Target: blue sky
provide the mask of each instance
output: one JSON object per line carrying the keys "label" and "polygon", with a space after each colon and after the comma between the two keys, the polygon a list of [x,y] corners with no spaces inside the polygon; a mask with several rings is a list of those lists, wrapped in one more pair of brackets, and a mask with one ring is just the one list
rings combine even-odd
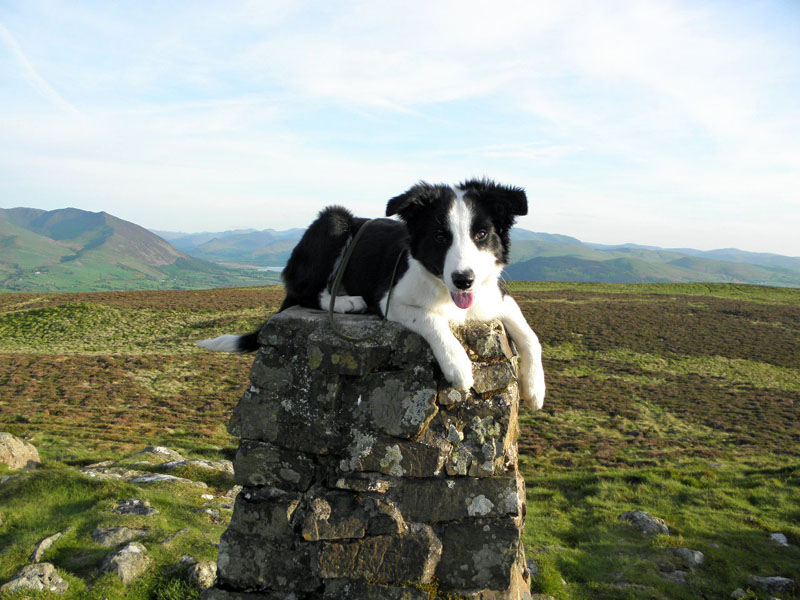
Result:
{"label": "blue sky", "polygon": [[362,216],[381,216],[386,201],[419,180],[449,183],[480,175],[527,188],[531,211],[519,224],[527,229],[572,235],[586,241],[710,249],[722,246],[800,256],[800,2],[718,2],[645,0],[596,2],[444,1],[79,2],[0,0],[0,205],[103,210],[153,229],[186,231],[305,226],[325,204],[345,204]]}

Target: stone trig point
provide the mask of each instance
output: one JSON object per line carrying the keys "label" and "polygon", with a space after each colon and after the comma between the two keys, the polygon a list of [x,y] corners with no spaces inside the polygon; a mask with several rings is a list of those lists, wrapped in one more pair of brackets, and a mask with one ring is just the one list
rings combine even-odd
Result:
{"label": "stone trig point", "polygon": [[[525,513],[525,484],[517,469],[518,403],[515,359],[500,323],[470,325],[457,332],[473,360],[475,383],[473,394],[458,393],[442,378],[426,341],[400,325],[389,322],[372,340],[355,343],[338,338],[329,326],[327,312],[293,308],[273,316],[262,330],[248,388],[232,415],[228,431],[242,439],[234,462],[236,482],[244,487],[236,499],[232,520],[219,545],[217,585],[203,594],[206,600],[306,600],[317,599],[380,600],[529,599],[529,581],[521,539]],[[336,315],[340,329],[352,336],[362,336],[380,325],[376,316]]]}

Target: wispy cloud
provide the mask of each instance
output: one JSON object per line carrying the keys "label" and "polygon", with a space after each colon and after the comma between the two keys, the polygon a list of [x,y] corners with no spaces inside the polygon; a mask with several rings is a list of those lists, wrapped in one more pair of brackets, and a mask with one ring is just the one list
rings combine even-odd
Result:
{"label": "wispy cloud", "polygon": [[767,1],[758,5],[660,0],[622,0],[611,3],[452,0],[314,3],[304,0],[177,5],[95,4],[29,0],[0,8],[0,78],[23,84],[0,90],[0,177],[4,199],[47,207],[74,202],[166,229],[205,229],[258,222],[275,227],[301,225],[327,202],[346,202],[365,214],[378,214],[384,200],[420,178],[449,182],[473,175],[491,175],[528,188],[534,211],[521,225],[609,243],[630,241],[665,245],[736,246],[800,254],[789,214],[800,206],[800,118],[795,105],[800,92],[800,9],[789,3]]}
{"label": "wispy cloud", "polygon": [[56,106],[69,113],[76,114],[80,114],[79,110],[57,92],[37,71],[31,62],[27,57],[12,34],[0,23],[0,38],[9,53],[15,60],[22,76],[36,91],[49,100]]}

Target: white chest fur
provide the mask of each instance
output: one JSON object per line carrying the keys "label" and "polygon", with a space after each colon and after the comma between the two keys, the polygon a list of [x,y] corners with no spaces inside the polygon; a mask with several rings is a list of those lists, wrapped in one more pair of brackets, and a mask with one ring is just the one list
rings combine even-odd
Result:
{"label": "white chest fur", "polygon": [[[432,274],[416,259],[410,258],[408,269],[396,284],[392,295],[388,318],[392,320],[403,320],[398,313],[403,307],[414,307],[429,312],[454,324],[460,324],[470,320],[489,320],[500,317],[502,310],[502,296],[495,279],[476,287],[473,305],[466,309],[461,309],[455,305],[444,282]],[[381,301],[381,309],[385,312],[388,293]]]}

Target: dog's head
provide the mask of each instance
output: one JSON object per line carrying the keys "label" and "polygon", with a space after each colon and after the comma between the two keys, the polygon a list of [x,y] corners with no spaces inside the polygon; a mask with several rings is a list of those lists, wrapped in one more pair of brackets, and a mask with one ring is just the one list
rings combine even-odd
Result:
{"label": "dog's head", "polygon": [[409,230],[411,253],[427,270],[444,282],[450,292],[454,302],[461,308],[468,308],[472,303],[475,290],[497,278],[508,260],[510,245],[509,234],[517,216],[527,214],[527,199],[523,189],[500,185],[488,180],[473,179],[454,186],[429,184],[421,182],[387,203],[386,216],[397,215],[406,222]]}

